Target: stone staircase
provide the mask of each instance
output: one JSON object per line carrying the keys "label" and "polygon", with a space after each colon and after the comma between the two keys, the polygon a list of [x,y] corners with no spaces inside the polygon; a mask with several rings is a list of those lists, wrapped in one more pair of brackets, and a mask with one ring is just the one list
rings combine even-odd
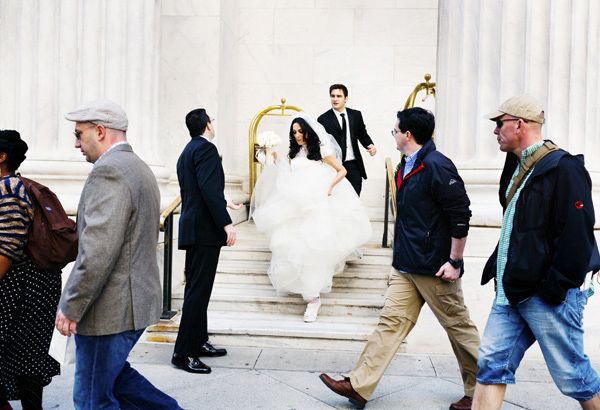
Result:
{"label": "stone staircase", "polygon": [[[381,248],[383,221],[373,221],[373,238],[361,247],[362,259],[348,262],[344,271],[334,277],[332,292],[322,295],[322,304],[317,321],[309,324],[304,322],[302,316],[307,305],[299,295],[278,296],[270,283],[267,272],[271,255],[266,237],[258,232],[252,222],[244,222],[236,225],[238,239],[234,247],[222,249],[209,309],[209,331],[212,343],[233,346],[273,346],[322,349],[354,350],[361,349],[376,324],[382,305],[391,263],[391,248]],[[148,329],[146,341],[174,342],[179,319],[178,315],[169,321],[164,321]],[[174,287],[173,300],[173,310],[180,309],[183,301],[183,284]]]}
{"label": "stone staircase", "polygon": [[[363,259],[349,262],[345,270],[334,278],[332,293],[322,295],[322,305],[317,322],[304,324],[302,316],[306,305],[299,295],[277,296],[266,274],[270,258],[266,237],[257,232],[254,224],[246,222],[237,224],[238,239],[235,247],[222,249],[221,256],[209,309],[209,333],[214,344],[228,346],[285,347],[312,349],[362,350],[364,343],[375,327],[383,302],[387,279],[391,263],[391,249],[381,248],[383,228],[383,192],[379,189],[384,183],[370,179],[361,196],[371,220],[374,232],[370,241],[361,247]],[[481,272],[486,260],[493,251],[499,237],[498,222],[502,213],[496,202],[496,175],[486,179],[476,171],[463,171],[470,179],[481,178],[480,183],[468,187],[469,195],[473,201],[471,226],[464,255],[466,272],[462,279],[464,297],[472,318],[482,334],[495,296],[492,283],[484,287],[480,285]],[[425,306],[421,312],[418,323],[398,351],[415,354],[453,354],[446,334],[429,309]],[[593,357],[600,357],[600,323],[594,317],[600,306],[600,298],[597,294],[589,300],[584,320],[586,353]],[[147,329],[146,340],[154,342],[175,342],[179,316]],[[184,252],[175,250],[173,270],[173,310],[181,309],[183,297],[183,270]],[[533,349],[527,356],[541,358],[541,351]],[[243,212],[233,220],[245,220]],[[177,218],[174,225],[177,231]]]}
{"label": "stone staircase", "polygon": [[[377,211],[369,210],[373,229],[371,240],[361,247],[362,259],[349,262],[342,273],[334,277],[332,292],[322,295],[322,304],[317,322],[305,323],[302,317],[306,304],[299,295],[278,296],[270,283],[267,273],[270,257],[266,237],[258,232],[253,223],[243,222],[235,226],[238,238],[235,247],[222,249],[209,310],[209,329],[212,344],[228,346],[286,347],[311,349],[360,350],[378,322],[378,315],[383,304],[392,255],[392,248],[381,248],[381,241],[384,225]],[[483,331],[493,297],[493,286],[480,287],[480,271],[498,239],[498,229],[471,227],[465,253],[465,264],[467,272],[463,278],[465,301],[478,328]],[[428,308],[424,306],[417,325],[400,348],[399,352],[452,354],[451,348],[444,331]],[[176,315],[173,319],[148,328],[145,341],[174,343],[180,316]],[[174,255],[173,310],[180,310],[183,300],[183,252],[177,250]]]}
{"label": "stone staircase", "polygon": [[[237,225],[238,241],[233,248],[223,248],[209,308],[209,331],[213,344],[228,346],[287,347],[307,349],[360,351],[377,323],[391,263],[391,249],[381,248],[382,221],[374,220],[374,233],[370,241],[361,248],[364,254],[361,260],[349,262],[343,273],[335,277],[331,293],[322,295],[322,305],[317,322],[304,324],[302,317],[305,307],[304,301],[298,296],[278,296],[271,286],[266,272],[270,255],[265,237],[259,234],[253,224],[245,222]],[[470,228],[465,255],[466,272],[462,280],[465,301],[472,318],[482,334],[494,297],[494,287],[490,284],[484,287],[479,284],[481,271],[499,236],[499,229],[475,226]],[[399,352],[415,354],[453,354],[444,331],[428,308],[423,307],[417,325],[400,347]],[[600,325],[594,316],[600,306],[600,298],[596,295],[589,300],[584,319],[586,353],[592,357],[600,357]],[[173,319],[148,328],[145,341],[171,343],[175,341],[179,318],[178,314]],[[175,310],[181,307],[183,296],[182,277],[176,277],[173,304]],[[174,274],[183,272],[183,251],[175,254]],[[541,352],[536,348],[527,353],[529,358],[541,358]]]}

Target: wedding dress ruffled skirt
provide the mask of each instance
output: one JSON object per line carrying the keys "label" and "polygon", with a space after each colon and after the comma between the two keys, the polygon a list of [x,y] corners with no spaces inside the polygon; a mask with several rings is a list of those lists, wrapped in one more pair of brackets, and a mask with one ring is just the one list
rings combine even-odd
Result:
{"label": "wedding dress ruffled skirt", "polygon": [[331,290],[333,276],[343,270],[346,260],[354,255],[356,248],[368,241],[371,236],[371,224],[363,206],[351,185],[345,178],[334,187],[331,196],[326,195],[336,172],[332,167],[319,161],[315,161],[296,157],[291,163],[276,167],[267,167],[259,179],[254,192],[251,216],[254,220],[259,231],[267,233],[272,256],[268,273],[272,284],[279,294],[288,292],[300,294],[308,301]]}

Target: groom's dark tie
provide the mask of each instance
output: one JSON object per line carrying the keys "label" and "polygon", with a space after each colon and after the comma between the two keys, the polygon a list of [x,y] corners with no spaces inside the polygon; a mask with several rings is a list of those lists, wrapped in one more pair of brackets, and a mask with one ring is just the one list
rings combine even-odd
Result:
{"label": "groom's dark tie", "polygon": [[342,119],[342,137],[340,143],[340,147],[341,145],[343,159],[345,159],[346,154],[346,150],[347,130],[347,125],[345,117],[345,114],[341,113],[343,114],[340,114]]}

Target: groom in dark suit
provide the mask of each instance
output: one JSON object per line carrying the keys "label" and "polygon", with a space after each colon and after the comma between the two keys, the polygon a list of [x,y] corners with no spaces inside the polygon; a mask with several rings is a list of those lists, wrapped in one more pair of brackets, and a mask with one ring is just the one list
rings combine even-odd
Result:
{"label": "groom in dark suit", "polygon": [[335,84],[330,87],[330,94],[332,109],[318,117],[318,122],[322,124],[327,132],[333,136],[341,147],[342,153],[342,162],[347,171],[346,177],[353,187],[358,195],[360,195],[362,184],[362,179],[367,179],[367,176],[361,154],[358,147],[358,141],[364,146],[372,157],[376,154],[376,148],[368,134],[360,111],[344,107],[348,99],[348,91],[346,86],[342,84]]}
{"label": "groom in dark suit", "polygon": [[237,236],[227,210],[224,194],[225,179],[220,157],[216,146],[212,143],[215,133],[213,122],[204,109],[195,109],[186,116],[186,125],[192,138],[183,151],[177,163],[177,171],[182,203],[182,209],[179,224],[179,249],[186,249],[185,271],[187,275],[181,321],[172,359],[172,365],[192,373],[210,373],[211,369],[201,361],[199,357],[212,357],[226,355],[226,350],[213,347],[208,341],[207,324],[207,310],[212,290],[221,247],[234,245]]}

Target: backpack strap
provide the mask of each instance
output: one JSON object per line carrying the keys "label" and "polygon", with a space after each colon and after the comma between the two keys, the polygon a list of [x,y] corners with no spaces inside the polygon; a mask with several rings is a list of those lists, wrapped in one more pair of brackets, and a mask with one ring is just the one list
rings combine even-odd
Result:
{"label": "backpack strap", "polygon": [[508,205],[514,196],[519,187],[521,186],[526,176],[535,165],[545,156],[551,152],[559,149],[559,147],[550,141],[545,141],[543,145],[541,146],[533,153],[528,157],[525,160],[521,165],[518,173],[513,179],[513,183],[509,192],[506,199],[506,205]]}

